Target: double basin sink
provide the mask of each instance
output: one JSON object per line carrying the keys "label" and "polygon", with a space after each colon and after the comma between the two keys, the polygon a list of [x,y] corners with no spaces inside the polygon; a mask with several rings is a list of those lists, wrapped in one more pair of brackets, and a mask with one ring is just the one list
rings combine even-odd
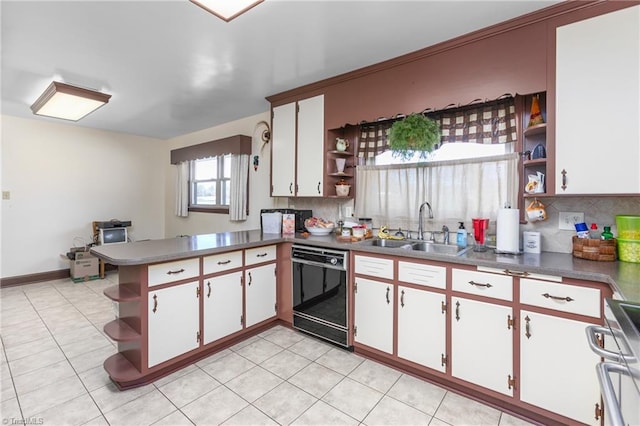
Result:
{"label": "double basin sink", "polygon": [[401,240],[383,239],[374,239],[372,240],[366,240],[360,244],[377,247],[381,247],[393,249],[400,249],[418,251],[422,252],[458,256],[464,253],[468,249],[452,244],[446,244],[429,241]]}

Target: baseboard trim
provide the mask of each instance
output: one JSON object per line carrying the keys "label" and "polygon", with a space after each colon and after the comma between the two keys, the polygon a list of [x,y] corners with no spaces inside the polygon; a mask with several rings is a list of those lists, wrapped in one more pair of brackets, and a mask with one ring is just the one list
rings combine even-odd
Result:
{"label": "baseboard trim", "polygon": [[70,269],[62,269],[64,270],[59,270],[37,273],[4,278],[0,278],[0,288],[4,287],[8,287],[28,284],[45,281],[68,278],[70,277]]}

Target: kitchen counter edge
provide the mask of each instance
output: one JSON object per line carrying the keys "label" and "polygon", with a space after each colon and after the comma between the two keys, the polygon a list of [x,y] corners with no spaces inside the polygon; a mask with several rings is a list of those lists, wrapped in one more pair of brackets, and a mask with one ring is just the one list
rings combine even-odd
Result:
{"label": "kitchen counter edge", "polygon": [[640,264],[621,262],[599,262],[576,258],[567,253],[544,252],[540,254],[502,255],[490,250],[483,252],[474,252],[471,248],[459,256],[434,254],[372,246],[365,241],[361,242],[346,243],[337,241],[333,235],[304,237],[301,233],[290,236],[275,234],[264,234],[259,230],[251,230],[197,235],[155,240],[146,240],[123,244],[117,244],[92,247],[91,253],[107,263],[120,266],[148,264],[171,261],[197,256],[204,256],[232,250],[237,250],[285,242],[387,255],[476,266],[481,266],[560,276],[576,279],[601,282],[609,284],[614,292],[614,297],[630,301],[640,301]]}

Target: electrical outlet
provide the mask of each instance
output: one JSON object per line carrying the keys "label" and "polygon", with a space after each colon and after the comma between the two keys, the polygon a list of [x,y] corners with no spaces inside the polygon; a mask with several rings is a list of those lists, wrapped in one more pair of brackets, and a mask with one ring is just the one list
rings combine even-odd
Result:
{"label": "electrical outlet", "polygon": [[584,222],[584,212],[559,212],[559,230],[575,230],[575,223],[579,223]]}
{"label": "electrical outlet", "polygon": [[10,200],[10,191],[2,191],[2,199],[5,200]]}

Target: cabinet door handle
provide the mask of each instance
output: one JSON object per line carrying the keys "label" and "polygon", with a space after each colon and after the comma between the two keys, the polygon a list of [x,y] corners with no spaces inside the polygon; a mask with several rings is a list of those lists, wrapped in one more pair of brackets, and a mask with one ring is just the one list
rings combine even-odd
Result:
{"label": "cabinet door handle", "polygon": [[318,182],[317,189],[318,194],[321,194],[320,188],[321,184],[321,182]]}
{"label": "cabinet door handle", "polygon": [[226,265],[232,262],[230,261],[232,260],[227,260],[223,261],[218,261],[217,264],[220,265]]}
{"label": "cabinet door handle", "polygon": [[153,296],[154,304],[152,311],[154,313],[156,313],[158,306],[157,295],[155,295]]}
{"label": "cabinet door handle", "polygon": [[211,292],[211,285],[209,281],[208,280],[207,285],[208,289],[207,298],[210,298]]}
{"label": "cabinet door handle", "polygon": [[542,294],[543,297],[548,298],[555,300],[564,301],[569,302],[575,300],[570,297],[562,297],[550,295],[549,293],[546,293]]}
{"label": "cabinet door handle", "polygon": [[460,306],[460,304],[457,300],[456,305],[455,315],[456,321],[459,321],[460,319],[460,314],[459,310]]}
{"label": "cabinet door handle", "polygon": [[290,195],[291,194],[293,194],[293,189],[292,191],[293,185],[293,184],[291,181],[289,188]]}
{"label": "cabinet door handle", "polygon": [[169,275],[178,274],[185,272],[185,270],[183,269],[178,269],[180,270],[171,271],[173,270],[167,271],[168,276]]}
{"label": "cabinet door handle", "polygon": [[386,290],[386,303],[389,304],[390,304],[390,287],[388,286]]}
{"label": "cabinet door handle", "polygon": [[249,276],[248,285],[249,287],[252,283],[252,277],[251,272],[248,272],[248,278]]}
{"label": "cabinet door handle", "polygon": [[561,188],[562,190],[566,190],[567,186],[566,184],[567,182],[566,175],[567,173],[565,169],[563,169],[561,173],[562,177],[562,183]]}
{"label": "cabinet door handle", "polygon": [[472,286],[489,288],[494,287],[489,283],[479,283],[472,280],[472,281],[467,282]]}
{"label": "cabinet door handle", "polygon": [[512,271],[508,269],[505,269],[503,272],[507,275],[522,277],[526,277],[530,275],[529,274],[528,272],[515,271]]}
{"label": "cabinet door handle", "polygon": [[531,336],[530,329],[530,319],[527,315],[525,318],[525,335],[527,338],[528,340]]}
{"label": "cabinet door handle", "polygon": [[404,296],[405,292],[403,289],[401,292],[401,296],[400,301],[401,307],[404,307]]}

